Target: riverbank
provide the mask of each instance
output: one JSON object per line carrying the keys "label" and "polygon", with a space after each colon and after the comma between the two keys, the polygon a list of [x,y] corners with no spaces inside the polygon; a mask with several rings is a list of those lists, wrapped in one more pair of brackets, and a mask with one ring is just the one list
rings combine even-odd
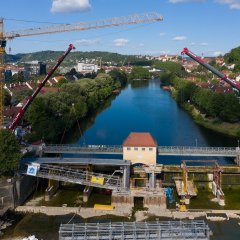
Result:
{"label": "riverbank", "polygon": [[[133,221],[133,219],[126,217],[115,216],[110,213],[100,216],[92,217],[84,219],[78,214],[73,214],[73,213],[64,215],[50,216],[40,213],[35,214],[31,213],[24,214],[14,213],[18,216],[21,217],[12,228],[6,231],[2,239],[6,240],[21,239],[26,236],[35,235],[39,239],[58,239],[58,231],[61,223],[70,223],[99,222],[119,222],[123,221],[126,222]],[[182,213],[175,211],[168,210],[151,215],[148,214],[144,211],[136,211],[135,217],[136,221],[163,221],[194,220],[204,220],[209,225],[210,229],[213,233],[211,239],[226,240],[231,236],[231,240],[235,240],[239,239],[240,228],[239,224],[240,220],[239,211],[237,212],[228,211],[227,213],[219,211],[212,211],[199,209],[199,210]]]}
{"label": "riverbank", "polygon": [[[179,105],[190,114],[194,121],[195,122],[200,125],[207,129],[209,129],[222,134],[232,137],[240,137],[240,123],[234,123],[224,122],[220,120],[217,118],[210,118],[206,117],[206,115],[202,113],[192,104],[188,102],[185,102]],[[164,86],[168,88],[169,88],[172,96],[175,101],[176,101],[176,91],[177,91],[174,87],[168,86]]]}
{"label": "riverbank", "polygon": [[197,110],[195,106],[189,103],[186,103],[181,106],[192,116],[192,117],[196,123],[208,129],[210,129],[216,132],[218,132],[229,136],[236,137],[240,137],[240,123],[233,123],[223,122],[217,119],[211,118],[207,118],[198,110]]}

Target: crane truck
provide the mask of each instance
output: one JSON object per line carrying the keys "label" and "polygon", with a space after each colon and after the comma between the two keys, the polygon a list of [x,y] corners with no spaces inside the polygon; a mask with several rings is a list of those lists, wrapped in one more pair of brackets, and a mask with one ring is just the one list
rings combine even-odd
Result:
{"label": "crane truck", "polygon": [[215,68],[209,64],[205,62],[203,62],[205,61],[190,51],[189,50],[188,48],[184,48],[182,52],[180,53],[183,55],[185,54],[195,61],[197,62],[210,71],[214,74],[216,75],[222,80],[226,82],[232,86],[235,89],[239,92],[240,90],[240,83],[236,82],[235,80],[229,79],[226,75],[219,71]]}

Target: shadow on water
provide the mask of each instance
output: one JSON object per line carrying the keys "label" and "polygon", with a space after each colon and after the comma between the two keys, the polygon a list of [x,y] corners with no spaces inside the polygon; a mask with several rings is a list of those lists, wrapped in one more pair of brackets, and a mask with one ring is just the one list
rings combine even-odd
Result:
{"label": "shadow on water", "polygon": [[104,102],[101,106],[90,114],[90,116],[84,118],[83,120],[79,121],[79,127],[77,122],[72,129],[66,133],[65,137],[64,138],[64,143],[74,143],[84,136],[84,132],[88,130],[90,128],[95,124],[96,117],[108,108],[112,106],[111,105],[112,101],[116,98],[116,95],[112,95],[106,100]]}
{"label": "shadow on water", "polygon": [[132,89],[137,88],[145,88],[149,86],[149,80],[132,80],[131,83],[131,87]]}

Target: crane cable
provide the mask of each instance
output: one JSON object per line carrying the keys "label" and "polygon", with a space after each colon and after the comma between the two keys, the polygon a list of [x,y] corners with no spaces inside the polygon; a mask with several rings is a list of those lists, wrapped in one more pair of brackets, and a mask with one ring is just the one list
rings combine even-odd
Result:
{"label": "crane cable", "polygon": [[71,106],[73,106],[73,110],[75,114],[76,121],[78,126],[78,128],[81,138],[83,138],[83,145],[86,145],[85,138],[82,130],[81,129],[77,116],[76,111],[74,104]]}
{"label": "crane cable", "polygon": [[74,105],[74,104],[73,102],[72,107],[70,111],[69,117],[65,127],[64,130],[63,134],[61,138],[60,144],[62,144],[65,134],[67,130],[67,125],[68,127],[71,117],[71,112],[73,112],[74,113],[78,128],[80,135],[83,139],[83,145],[85,145],[86,144],[85,139],[83,133],[83,131],[82,131],[77,117],[76,112]]}

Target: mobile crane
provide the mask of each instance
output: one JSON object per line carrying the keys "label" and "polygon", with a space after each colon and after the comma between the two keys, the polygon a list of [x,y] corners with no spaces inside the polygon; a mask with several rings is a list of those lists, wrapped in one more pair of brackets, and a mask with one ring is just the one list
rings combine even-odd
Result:
{"label": "mobile crane", "polygon": [[239,92],[240,90],[240,83],[237,82],[233,80],[228,78],[226,75],[219,71],[215,68],[209,64],[204,62],[203,59],[200,58],[196,55],[190,51],[189,50],[188,48],[184,48],[182,52],[181,53],[182,55],[186,54],[187,55],[195,61],[197,62],[210,71],[214,74],[216,75],[222,80],[226,82],[232,86],[235,89]]}
{"label": "mobile crane", "polygon": [[68,48],[64,54],[59,58],[57,62],[53,67],[47,74],[44,79],[39,85],[36,89],[32,94],[33,95],[29,96],[26,102],[19,111],[18,113],[11,123],[8,128],[12,131],[14,131],[15,128],[20,121],[26,111],[30,105],[37,95],[41,90],[48,80],[52,75],[65,58],[70,52],[72,50],[76,48],[72,45],[74,44],[70,44]]}

